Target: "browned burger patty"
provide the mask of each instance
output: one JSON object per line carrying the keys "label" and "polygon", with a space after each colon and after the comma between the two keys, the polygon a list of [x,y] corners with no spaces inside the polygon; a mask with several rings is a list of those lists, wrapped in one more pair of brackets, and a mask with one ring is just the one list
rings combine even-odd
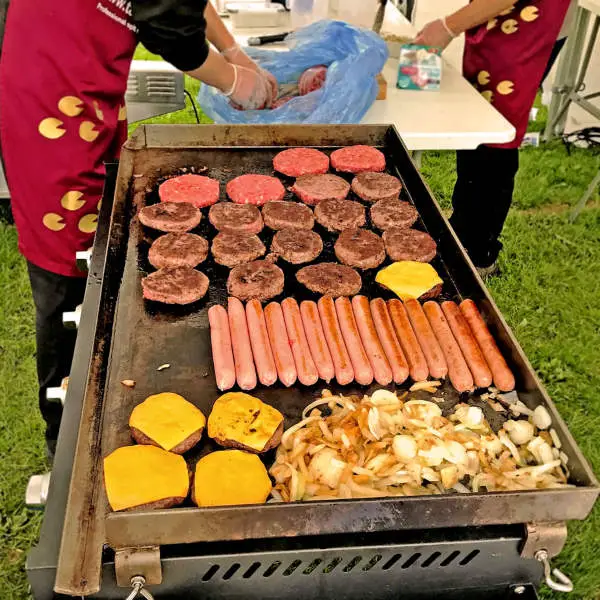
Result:
{"label": "browned burger patty", "polygon": [[244,205],[231,202],[220,202],[210,207],[208,218],[212,225],[219,231],[225,231],[233,233],[258,234],[263,228],[263,219],[257,206],[249,204]]}
{"label": "browned burger patty", "polygon": [[229,294],[243,301],[254,299],[262,301],[270,299],[282,293],[284,286],[284,273],[278,266],[267,260],[258,260],[237,266],[231,270],[227,282],[227,290]]}
{"label": "browned burger patty", "polygon": [[315,175],[306,175],[298,177],[290,190],[305,203],[311,205],[316,205],[322,201],[329,198],[346,198],[350,189],[350,184],[340,177],[332,174],[319,174]]}
{"label": "browned burger patty", "polygon": [[427,233],[412,229],[393,227],[384,232],[383,237],[386,251],[391,260],[396,261],[407,261],[430,262],[436,256],[437,250],[436,242]]}
{"label": "browned burger patty", "polygon": [[214,237],[211,250],[216,263],[229,267],[232,267],[255,260],[265,254],[266,248],[260,239],[255,235],[225,232],[221,232]]}
{"label": "browned burger patty", "polygon": [[297,281],[313,292],[323,295],[331,295],[335,297],[344,296],[352,296],[358,294],[362,286],[361,277],[353,268],[335,263],[321,263],[319,264],[306,266],[299,270],[296,275]]}
{"label": "browned burger patty", "polygon": [[362,269],[370,269],[379,266],[385,259],[386,254],[384,244],[380,237],[376,234],[370,231],[360,228],[346,229],[340,234],[335,244],[334,249],[337,258],[344,264]]}
{"label": "browned burger patty", "polygon": [[313,228],[314,224],[314,216],[312,210],[307,206],[298,202],[280,201],[272,201],[263,205],[262,214],[266,226],[274,230],[291,229],[309,230]]}
{"label": "browned burger patty", "polygon": [[202,237],[195,234],[187,233],[169,233],[161,236],[152,243],[148,253],[148,259],[151,265],[158,269],[168,267],[195,267],[206,259],[209,247],[208,242]]}
{"label": "browned burger patty", "polygon": [[407,228],[411,227],[417,220],[418,214],[415,208],[407,202],[401,201],[397,199],[387,199],[385,200],[380,200],[371,207],[370,212],[371,220],[374,226],[379,229],[384,231],[392,227]]}
{"label": "browned burger patty", "polygon": [[144,207],[139,211],[138,216],[140,221],[144,226],[164,232],[177,232],[181,233],[189,231],[199,224],[202,216],[200,210],[196,207],[189,203],[164,202],[149,206]]}
{"label": "browned burger patty", "polygon": [[189,304],[203,298],[208,290],[209,280],[204,274],[190,267],[177,267],[173,268],[162,268],[142,279],[143,297],[149,300],[170,304]]}
{"label": "browned burger patty", "polygon": [[318,223],[330,231],[341,231],[345,229],[362,226],[366,224],[365,209],[360,203],[354,201],[342,199],[328,199],[319,203],[315,209],[315,217]]}
{"label": "browned burger patty", "polygon": [[271,252],[275,253],[286,261],[293,264],[301,264],[310,262],[319,256],[323,249],[323,243],[319,235],[313,231],[293,229],[284,229],[276,233],[273,238],[271,246]]}
{"label": "browned burger patty", "polygon": [[362,199],[369,202],[375,202],[387,199],[398,199],[402,186],[399,180],[395,177],[385,173],[371,172],[357,174],[353,180],[351,186],[353,191]]}

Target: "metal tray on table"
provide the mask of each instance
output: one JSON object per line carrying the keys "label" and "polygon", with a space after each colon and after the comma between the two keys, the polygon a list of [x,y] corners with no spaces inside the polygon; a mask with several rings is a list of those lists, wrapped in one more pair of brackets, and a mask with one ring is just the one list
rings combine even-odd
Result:
{"label": "metal tray on table", "polygon": [[[120,162],[102,284],[102,300],[97,317],[94,356],[90,366],[63,534],[55,590],[80,595],[98,590],[103,544],[112,548],[350,533],[455,527],[582,519],[588,515],[600,491],[594,475],[442,214],[439,207],[417,171],[396,130],[390,126],[169,126],[141,126],[126,144]],[[438,256],[433,264],[444,281],[443,297],[457,299],[474,298],[516,376],[519,398],[529,406],[546,405],[568,458],[573,488],[568,489],[260,505],[201,509],[191,506],[153,511],[110,513],[102,481],[102,457],[121,446],[131,444],[127,423],[132,408],[149,395],[164,391],[178,392],[208,414],[219,393],[214,382],[206,308],[226,299],[225,282],[228,270],[209,261],[199,267],[212,280],[207,298],[187,308],[170,308],[143,301],[140,281],[149,267],[145,259],[150,240],[135,216],[140,207],[157,200],[156,188],[162,178],[171,174],[206,167],[206,174],[220,180],[222,185],[235,176],[245,173],[272,174],[272,157],[284,147],[313,146],[328,152],[339,147],[356,144],[376,145],[386,154],[387,171],[403,180],[402,198],[415,205],[421,217],[417,226],[427,231],[438,243]],[[300,420],[302,409],[320,393],[324,385],[260,388],[255,393],[284,413],[286,427]],[[295,268],[285,266],[286,286],[283,296],[312,297],[294,281]],[[365,273],[363,292],[371,297],[387,295],[373,281],[374,273]],[[205,437],[197,452],[186,456],[192,466],[199,456],[216,448]],[[446,384],[441,391],[449,407],[461,398]],[[326,245],[322,261],[331,255],[334,238],[320,230]],[[204,208],[199,233],[213,236]],[[121,380],[134,379],[136,388],[123,387]],[[260,234],[268,245],[269,233]],[[272,454],[265,456],[266,464],[273,460]],[[162,364],[171,366],[158,372]]]}

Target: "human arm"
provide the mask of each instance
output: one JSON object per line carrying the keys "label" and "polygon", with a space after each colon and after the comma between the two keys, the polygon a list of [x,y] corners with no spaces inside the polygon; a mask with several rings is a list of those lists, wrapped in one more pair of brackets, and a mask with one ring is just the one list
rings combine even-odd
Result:
{"label": "human arm", "polygon": [[437,19],[425,25],[415,38],[415,43],[444,48],[448,45],[453,38],[470,29],[487,22],[514,5],[514,0],[472,0],[469,4],[442,19]]}

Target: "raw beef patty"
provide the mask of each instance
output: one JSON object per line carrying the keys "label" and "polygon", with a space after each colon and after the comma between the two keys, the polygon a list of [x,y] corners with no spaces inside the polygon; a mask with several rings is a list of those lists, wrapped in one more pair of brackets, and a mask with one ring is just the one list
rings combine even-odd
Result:
{"label": "raw beef patty", "polygon": [[325,174],[329,169],[329,157],[322,152],[312,148],[291,148],[278,153],[273,160],[273,166],[275,170],[289,177],[297,177],[310,174]]}
{"label": "raw beef patty", "polygon": [[269,201],[282,200],[285,194],[285,189],[282,183],[277,178],[269,176],[256,174],[244,174],[228,182],[226,189],[228,195],[231,200],[238,204],[252,204],[257,206],[261,206]]}
{"label": "raw beef patty", "polygon": [[202,175],[190,174],[186,174],[168,179],[159,186],[159,196],[161,201],[166,202],[188,202],[199,208],[209,206],[217,202],[219,198],[219,181]]}
{"label": "raw beef patty", "polygon": [[314,216],[312,210],[304,204],[296,202],[280,201],[273,201],[265,204],[262,210],[262,214],[265,224],[270,228],[274,230],[289,229],[312,229],[314,225]]}
{"label": "raw beef patty", "polygon": [[402,186],[400,182],[397,178],[385,173],[371,172],[359,173],[353,180],[351,186],[353,191],[362,199],[369,202],[375,202],[386,199],[398,199]]}
{"label": "raw beef patty", "polygon": [[380,172],[385,170],[385,156],[377,149],[373,147],[364,145],[357,145],[342,148],[333,152],[330,158],[332,167],[337,170],[343,172],[355,173],[370,172]]}
{"label": "raw beef patty", "polygon": [[332,174],[323,174],[319,175],[305,175],[297,178],[295,183],[290,190],[299,197],[305,203],[311,205],[315,205],[323,200],[333,198],[343,199],[346,198],[350,189],[350,184],[340,177]]}

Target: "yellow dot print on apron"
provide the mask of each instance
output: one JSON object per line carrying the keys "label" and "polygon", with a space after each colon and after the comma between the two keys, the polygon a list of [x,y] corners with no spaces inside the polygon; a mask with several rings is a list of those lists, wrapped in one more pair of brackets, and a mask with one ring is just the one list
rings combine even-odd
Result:
{"label": "yellow dot print on apron", "polygon": [[58,105],[60,112],[69,117],[75,117],[79,115],[83,112],[84,108],[83,103],[78,97],[72,96],[64,96],[59,100]]}
{"label": "yellow dot print on apron", "polygon": [[518,22],[514,19],[507,19],[507,20],[503,22],[501,26],[501,30],[506,34],[512,34],[518,31]]}
{"label": "yellow dot print on apron", "polygon": [[67,131],[63,128],[64,123],[56,118],[49,117],[44,119],[39,123],[38,128],[39,133],[45,138],[54,140],[62,137]]}
{"label": "yellow dot print on apron", "polygon": [[120,107],[118,113],[118,121],[125,121],[127,118],[127,110],[125,105],[124,105]]}
{"label": "yellow dot print on apron", "polygon": [[499,83],[496,87],[497,92],[502,95],[510,95],[514,90],[514,82],[508,80],[504,80]]}
{"label": "yellow dot print on apron", "polygon": [[97,226],[97,221],[98,215],[93,213],[84,216],[79,220],[78,227],[81,232],[86,233],[95,233]]}
{"label": "yellow dot print on apron", "polygon": [[521,19],[526,22],[531,22],[536,20],[539,16],[539,11],[538,7],[534,6],[526,6],[521,10],[520,15]]}
{"label": "yellow dot print on apron", "polygon": [[490,81],[490,73],[484,70],[483,70],[478,73],[477,78],[478,83],[483,86],[488,84]]}
{"label": "yellow dot print on apron", "polygon": [[492,29],[497,25],[498,19],[494,18],[489,20],[486,27],[488,31]]}
{"label": "yellow dot print on apron", "polygon": [[509,14],[514,10],[515,6],[513,5],[511,6],[505,10],[499,13],[501,16],[505,16]]}
{"label": "yellow dot print on apron", "polygon": [[493,91],[489,90],[488,90],[481,92],[481,95],[490,103],[494,102],[493,101]]}
{"label": "yellow dot print on apron", "polygon": [[61,199],[61,206],[65,209],[71,211],[75,211],[81,208],[85,205],[85,200],[82,200],[83,194],[82,192],[75,190],[71,190],[66,193]]}
{"label": "yellow dot print on apron", "polygon": [[98,136],[100,132],[95,129],[95,124],[90,121],[83,121],[79,127],[79,135],[83,140],[87,142],[91,142],[95,141]]}
{"label": "yellow dot print on apron", "polygon": [[93,104],[96,116],[100,121],[104,121],[104,115],[97,101],[93,101]]}
{"label": "yellow dot print on apron", "polygon": [[52,231],[58,232],[65,228],[66,225],[63,220],[63,218],[60,214],[50,212],[45,214],[42,219],[42,221],[45,227]]}

